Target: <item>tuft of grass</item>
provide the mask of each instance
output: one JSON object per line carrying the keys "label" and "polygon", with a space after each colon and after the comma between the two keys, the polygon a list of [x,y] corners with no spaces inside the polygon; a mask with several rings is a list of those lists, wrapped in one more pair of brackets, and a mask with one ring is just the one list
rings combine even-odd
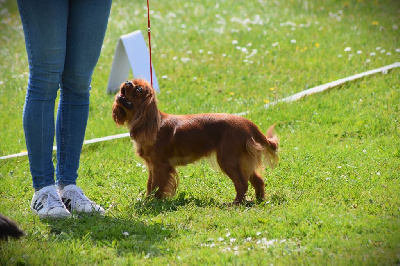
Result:
{"label": "tuft of grass", "polygon": [[[207,112],[237,113],[250,110],[247,116],[265,132],[274,122],[280,141],[280,163],[277,169],[264,171],[268,201],[235,207],[223,205],[233,200],[235,191],[232,182],[205,160],[179,169],[180,185],[176,196],[162,201],[144,197],[148,172],[127,138],[83,146],[78,184],[90,198],[107,209],[106,217],[80,216],[64,220],[40,220],[29,211],[32,192],[28,158],[24,157],[0,161],[0,212],[14,219],[28,234],[24,238],[0,243],[0,264],[104,264],[108,265],[159,264],[398,264],[400,260],[400,184],[399,69],[365,78],[292,103],[280,103],[267,109],[259,108],[266,103],[327,82],[399,61],[399,2],[387,0],[377,1],[302,1],[298,0],[280,1],[191,1],[151,1],[153,63],[160,84],[159,107],[162,111],[179,114]],[[0,5],[0,101],[1,111],[0,156],[16,153],[26,149],[22,127],[22,112],[27,81],[28,69],[22,29],[15,1],[3,1]],[[114,1],[102,53],[92,81],[90,114],[86,140],[126,132],[124,127],[117,128],[111,118],[112,95],[106,95],[106,86],[115,46],[119,36],[138,29],[147,30],[145,3],[118,0]],[[250,188],[247,199],[254,200],[254,191]]]}

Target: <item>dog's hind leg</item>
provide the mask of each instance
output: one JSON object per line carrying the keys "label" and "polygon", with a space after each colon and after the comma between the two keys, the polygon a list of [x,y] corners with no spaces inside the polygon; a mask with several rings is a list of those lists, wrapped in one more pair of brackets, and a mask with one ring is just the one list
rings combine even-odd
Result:
{"label": "dog's hind leg", "polygon": [[235,200],[232,204],[239,204],[243,202],[245,198],[248,188],[248,180],[242,172],[240,164],[240,159],[237,154],[219,150],[217,150],[217,161],[222,171],[233,181],[235,188],[236,192],[236,196]]}
{"label": "dog's hind leg", "polygon": [[254,172],[250,177],[250,182],[253,187],[254,187],[256,196],[256,199],[259,201],[265,200],[265,184],[261,176],[256,172]]}

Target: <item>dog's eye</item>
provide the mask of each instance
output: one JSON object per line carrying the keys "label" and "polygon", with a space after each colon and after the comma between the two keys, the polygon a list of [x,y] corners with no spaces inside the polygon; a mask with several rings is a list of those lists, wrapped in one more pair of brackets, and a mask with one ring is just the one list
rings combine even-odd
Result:
{"label": "dog's eye", "polygon": [[138,92],[142,93],[143,89],[141,86],[139,86],[136,88],[136,92]]}

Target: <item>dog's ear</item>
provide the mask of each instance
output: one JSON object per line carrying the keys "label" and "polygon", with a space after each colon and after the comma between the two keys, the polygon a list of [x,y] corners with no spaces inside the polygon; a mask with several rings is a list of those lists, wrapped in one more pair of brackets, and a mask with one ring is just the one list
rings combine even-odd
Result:
{"label": "dog's ear", "polygon": [[114,102],[112,110],[112,116],[114,121],[120,126],[124,125],[125,121],[126,121],[127,117],[125,110],[116,103]]}
{"label": "dog's ear", "polygon": [[135,116],[130,126],[130,131],[131,137],[136,139],[142,137],[148,142],[154,142],[160,125],[160,115],[157,106],[156,97],[155,99],[154,91],[146,96],[145,100],[139,107],[135,112]]}

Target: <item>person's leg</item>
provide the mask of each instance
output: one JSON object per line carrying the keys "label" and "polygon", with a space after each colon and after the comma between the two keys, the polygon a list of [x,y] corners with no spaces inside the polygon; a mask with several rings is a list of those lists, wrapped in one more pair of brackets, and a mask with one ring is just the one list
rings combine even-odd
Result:
{"label": "person's leg", "polygon": [[54,115],[55,101],[64,65],[66,42],[67,16],[67,1],[39,0],[18,0],[18,5],[24,32],[29,64],[29,78],[25,103],[23,113],[23,125],[28,153],[32,178],[33,182],[33,187],[37,190],[50,185],[54,185],[54,168],[52,160],[52,150],[54,139]]}
{"label": "person's leg", "polygon": [[68,28],[66,44],[66,56],[64,70],[61,82],[60,99],[57,117],[56,128],[57,154],[57,166],[56,171],[57,183],[60,187],[76,184],[78,166],[85,133],[89,110],[89,93],[92,74],[99,57],[105,34],[111,6],[111,0],[104,1],[82,0],[69,0],[68,24]]}

